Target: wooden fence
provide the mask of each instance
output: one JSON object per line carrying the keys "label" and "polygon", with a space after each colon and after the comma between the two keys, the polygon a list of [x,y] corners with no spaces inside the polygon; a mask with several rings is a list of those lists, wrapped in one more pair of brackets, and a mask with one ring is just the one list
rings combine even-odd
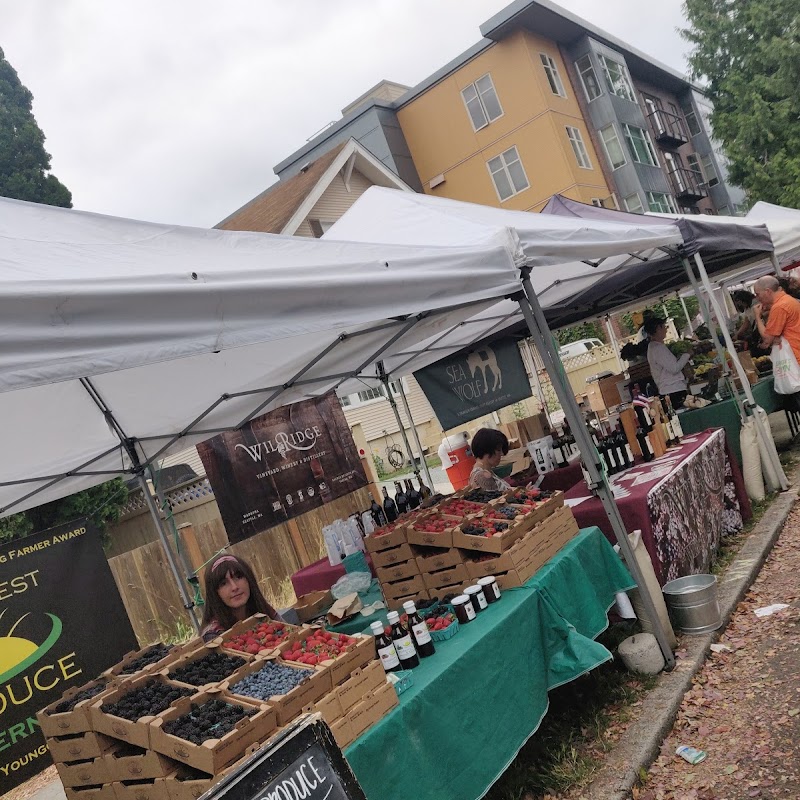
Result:
{"label": "wooden fence", "polygon": [[[177,487],[166,495],[176,528],[187,522],[192,523],[203,562],[221,549],[244,558],[251,564],[267,599],[277,607],[286,607],[296,599],[289,577],[299,569],[323,557],[325,552],[321,531],[325,525],[368,507],[373,497],[367,487],[234,545],[230,544],[208,481],[202,478]],[[190,618],[184,608],[155,527],[140,493],[134,493],[130,498],[123,517],[110,531],[112,546],[108,553],[111,568],[135,633],[141,646],[191,630]],[[172,536],[170,544],[174,551],[175,543]]]}

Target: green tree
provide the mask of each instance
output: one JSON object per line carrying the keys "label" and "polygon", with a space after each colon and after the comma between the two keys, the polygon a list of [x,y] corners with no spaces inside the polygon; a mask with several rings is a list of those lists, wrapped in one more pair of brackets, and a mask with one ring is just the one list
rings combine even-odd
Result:
{"label": "green tree", "polygon": [[16,199],[71,208],[71,193],[50,171],[51,166],[50,157],[44,146],[45,137],[32,112],[32,94],[20,81],[16,72],[6,59],[0,47],[0,195]]}
{"label": "green tree", "polygon": [[730,178],[753,198],[794,207],[800,207],[800,76],[800,4],[795,0],[686,0],[684,8],[689,24],[682,34],[693,46],[689,59],[693,77],[703,80],[714,106],[711,122],[715,136],[722,144],[730,162]]}
{"label": "green tree", "polygon": [[597,338],[606,343],[606,338],[605,330],[601,323],[597,322],[585,322],[578,325],[555,331],[554,335],[560,346],[584,339]]}
{"label": "green tree", "polygon": [[[673,319],[678,333],[687,326],[687,320],[680,300],[673,297],[653,305],[637,310],[643,315],[649,312],[659,317],[664,317],[664,307],[666,307],[669,317]],[[628,335],[633,335],[638,331],[638,327],[633,318],[631,311],[620,316],[621,325]],[[685,298],[685,303],[691,319],[697,315],[699,307],[696,297]]]}

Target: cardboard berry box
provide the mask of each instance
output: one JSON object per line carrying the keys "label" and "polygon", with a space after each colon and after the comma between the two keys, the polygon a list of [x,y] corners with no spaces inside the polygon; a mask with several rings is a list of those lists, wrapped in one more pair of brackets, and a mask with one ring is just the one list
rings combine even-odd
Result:
{"label": "cardboard berry box", "polygon": [[[201,686],[196,686],[172,677],[175,670],[202,659],[212,653],[218,652],[228,656],[242,658],[247,663],[253,661],[257,656],[239,651],[230,650],[218,644],[220,636],[199,649],[180,658],[159,674],[173,683],[198,691],[213,688],[222,681],[209,682]],[[295,635],[297,631],[293,631],[289,638]],[[221,680],[225,679],[230,676],[226,676]]]}
{"label": "cardboard berry box", "polygon": [[[179,763],[175,770],[164,779],[168,800],[197,800],[213,786],[220,782],[226,776],[236,771],[263,745],[259,742],[248,747],[241,758],[215,775],[209,775],[187,765]],[[280,728],[270,734],[270,738],[275,737]]]}
{"label": "cardboard berry box", "polygon": [[[271,655],[286,641],[295,633],[300,630],[299,626],[291,625],[287,623],[274,621],[266,614],[258,613],[235,624],[226,632],[212,641],[211,644],[220,648],[228,654],[245,655],[258,655],[264,657]],[[250,649],[241,650],[231,645],[232,641],[238,639],[243,635],[249,633],[254,634],[261,625],[269,625],[273,627],[279,627],[285,631],[285,635],[273,636],[271,640],[268,636],[265,641],[258,645],[258,650],[253,653]],[[265,638],[260,636],[254,636],[255,640]]]}
{"label": "cardboard berry box", "polygon": [[431,573],[423,573],[422,578],[429,593],[438,590],[440,587],[453,585],[464,582],[469,577],[465,566],[461,563],[451,567]]}
{"label": "cardboard berry box", "polygon": [[113,784],[109,783],[103,785],[89,786],[64,787],[64,793],[67,800],[115,800],[113,788]]}
{"label": "cardboard berry box", "polygon": [[365,537],[364,541],[367,551],[371,553],[397,547],[407,542],[406,533],[408,525],[408,521],[404,520],[399,520],[395,522],[377,529],[371,534]]}
{"label": "cardboard berry box", "polygon": [[[56,701],[37,713],[37,718],[43,735],[47,737],[62,737],[68,735],[87,732],[93,730],[89,710],[92,704],[122,683],[122,681],[110,679],[104,677],[89,682],[81,686],[70,688]],[[98,684],[102,684],[105,688],[95,696],[79,702],[72,710],[61,713],[55,713],[55,708],[61,703]]]}
{"label": "cardboard berry box", "polygon": [[150,674],[160,671],[175,661],[204,645],[201,639],[196,638],[184,644],[172,646],[163,658],[134,672],[122,674],[128,665],[145,654],[152,649],[153,645],[128,653],[115,665],[102,673],[102,675],[111,678],[118,678],[125,679],[135,677],[145,673]]}
{"label": "cardboard berry box", "polygon": [[420,573],[432,572],[455,566],[463,562],[464,558],[461,552],[455,548],[447,548],[437,552],[433,552],[428,555],[421,555],[417,556],[417,563]]}
{"label": "cardboard berry box", "polygon": [[408,543],[430,547],[453,548],[453,532],[460,523],[462,518],[450,517],[442,514],[435,510],[428,514],[420,517],[407,532]]}
{"label": "cardboard berry box", "polygon": [[161,777],[153,779],[149,779],[127,780],[123,782],[115,781],[112,783],[115,800],[168,800],[168,793],[165,778]]}
{"label": "cardboard berry box", "polygon": [[356,704],[347,714],[354,738],[359,736],[385,716],[393,709],[399,705],[398,697],[395,688],[387,682],[365,699]]}
{"label": "cardboard berry box", "polygon": [[64,737],[49,737],[46,742],[48,749],[52,758],[55,763],[67,763],[82,760],[87,760],[102,756],[115,746],[115,740],[102,734],[91,731]]}
{"label": "cardboard berry box", "polygon": [[236,693],[234,688],[237,683],[252,674],[262,669],[269,663],[284,663],[275,656],[264,660],[258,660],[241,668],[230,678],[220,685],[220,688],[227,692],[233,697],[239,697],[248,702],[262,702],[276,709],[277,725],[286,725],[300,713],[304,707],[319,700],[332,690],[332,683],[330,671],[326,666],[310,666],[286,662],[285,665],[306,672],[308,678],[285,695],[274,695],[264,700]]}
{"label": "cardboard berry box", "polygon": [[110,781],[128,781],[149,780],[166,777],[176,769],[177,763],[171,759],[154,751],[135,747],[124,744],[120,745],[104,755]]}
{"label": "cardboard berry box", "polygon": [[107,764],[102,756],[90,760],[68,763],[57,763],[56,768],[63,787],[69,787],[95,785],[110,783]]}
{"label": "cardboard berry box", "polygon": [[393,581],[405,580],[419,574],[420,572],[416,559],[412,559],[385,567],[377,567],[376,571],[378,579],[381,583],[387,583]]}
{"label": "cardboard berry box", "polygon": [[397,597],[391,597],[385,598],[388,610],[401,610],[405,601],[412,601],[416,602],[421,599],[429,599],[429,592],[423,589],[414,593]]}
{"label": "cardboard berry box", "polygon": [[439,513],[446,516],[454,517],[458,519],[469,519],[476,514],[483,512],[486,508],[486,504],[467,501],[459,497],[450,496],[442,500],[435,506],[435,510]]}
{"label": "cardboard berry box", "polygon": [[[238,698],[216,688],[198,694],[191,698],[182,698],[167,711],[151,722],[151,747],[159,753],[210,774],[214,775],[240,758],[251,744],[266,740],[277,726],[275,709],[265,704]],[[240,719],[233,729],[219,738],[206,740],[199,745],[165,732],[163,728],[164,724],[189,713],[193,704],[200,705],[210,700],[217,700],[255,710],[253,717]]]}
{"label": "cardboard berry box", "polygon": [[377,568],[389,567],[395,564],[408,561],[416,556],[416,550],[410,545],[405,543],[396,547],[372,553],[372,559],[373,565]]}
{"label": "cardboard berry box", "polygon": [[463,523],[453,533],[453,546],[467,550],[475,550],[483,552],[501,553],[508,549],[526,533],[526,526],[521,523],[510,522],[508,528],[497,534],[490,536],[469,534],[464,532],[465,529],[469,530],[471,526],[480,526],[487,525],[489,521],[483,521],[480,517],[471,521]]}
{"label": "cardboard berry box", "polygon": [[560,491],[556,491],[548,498],[543,499],[534,506],[527,506],[520,502],[520,494],[527,491],[523,487],[506,494],[506,503],[513,506],[518,505],[523,508],[525,517],[530,526],[531,526],[548,517],[564,505],[564,493]]}
{"label": "cardboard berry box", "polygon": [[126,695],[153,680],[171,686],[190,689],[194,695],[199,688],[170,681],[164,674],[158,673],[154,675],[145,674],[120,684],[113,690],[91,704],[90,711],[92,726],[94,730],[124,742],[146,749],[150,747],[150,722],[165,712],[155,716],[145,716],[136,721],[132,721],[103,711],[101,707],[107,703],[116,703]]}
{"label": "cardboard berry box", "polygon": [[[344,638],[348,640],[344,651],[334,658],[324,658],[315,664],[292,661],[290,655],[295,649],[295,641],[280,648],[279,657],[288,664],[297,664],[301,666],[318,666],[326,667],[329,672],[332,687],[337,685],[350,676],[355,669],[368,663],[376,657],[375,640],[371,635],[364,635],[358,634],[348,635],[326,632],[334,640]],[[296,635],[296,642],[301,642],[322,629],[307,628]]]}

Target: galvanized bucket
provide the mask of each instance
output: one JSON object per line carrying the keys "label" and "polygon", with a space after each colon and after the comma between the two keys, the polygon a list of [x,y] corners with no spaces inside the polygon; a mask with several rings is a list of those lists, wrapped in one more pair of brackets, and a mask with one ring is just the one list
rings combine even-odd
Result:
{"label": "galvanized bucket", "polygon": [[686,634],[697,635],[713,631],[720,627],[722,622],[717,593],[717,580],[715,575],[702,574],[677,578],[665,584],[662,590],[674,625]]}

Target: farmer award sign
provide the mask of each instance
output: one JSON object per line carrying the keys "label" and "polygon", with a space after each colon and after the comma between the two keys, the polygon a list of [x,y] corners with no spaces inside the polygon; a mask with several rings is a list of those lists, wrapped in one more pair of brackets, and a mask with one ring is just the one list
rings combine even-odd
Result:
{"label": "farmer award sign", "polygon": [[332,391],[324,396],[281,407],[252,420],[241,429],[219,435],[197,445],[230,541],[235,543],[365,486],[368,482],[357,450],[337,396]]}
{"label": "farmer award sign", "polygon": [[59,699],[67,689],[84,686],[138,646],[104,553],[98,532],[83,519],[0,546],[0,796],[52,764],[36,713]]}
{"label": "farmer award sign", "polygon": [[455,427],[531,396],[530,382],[516,342],[511,339],[501,339],[488,344],[476,345],[426,367],[413,374],[431,405],[440,423],[445,430]]}

